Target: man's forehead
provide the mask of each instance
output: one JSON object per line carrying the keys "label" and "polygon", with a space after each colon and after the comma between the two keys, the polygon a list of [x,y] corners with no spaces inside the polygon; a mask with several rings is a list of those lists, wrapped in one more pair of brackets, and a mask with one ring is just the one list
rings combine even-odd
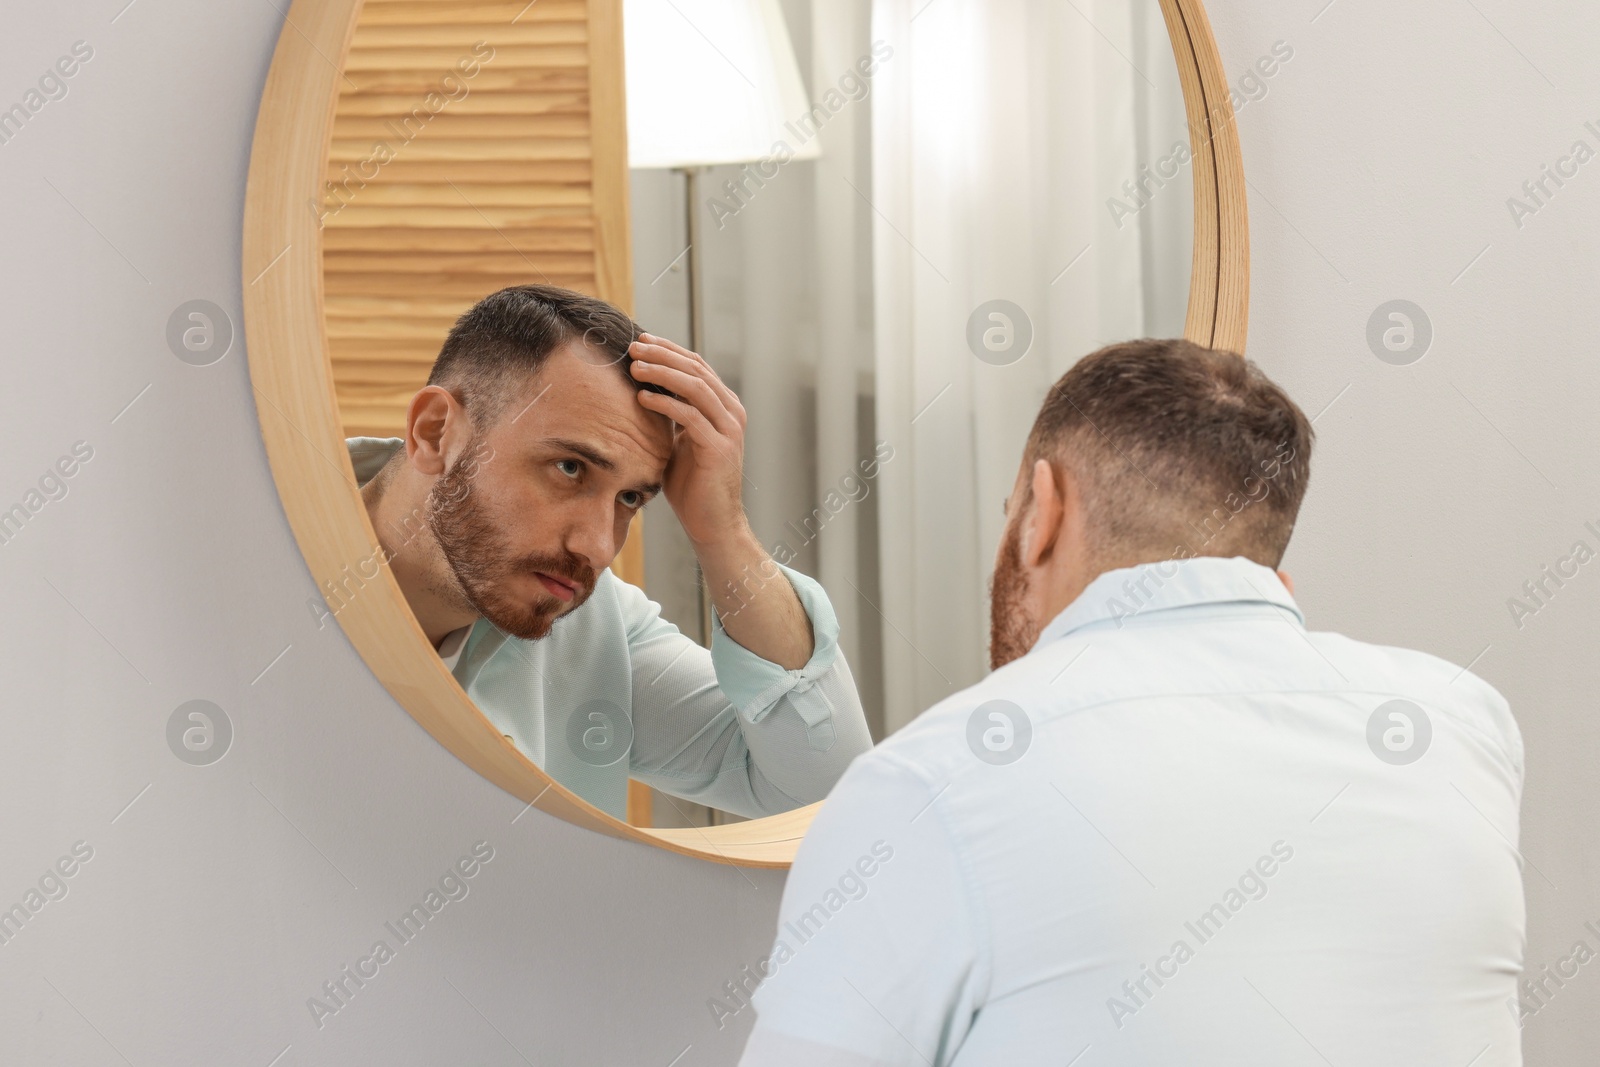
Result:
{"label": "man's forehead", "polygon": [[573,341],[551,353],[540,369],[526,380],[504,409],[508,414],[505,427],[519,444],[555,441],[583,444],[610,459],[618,468],[649,466],[659,473],[671,453],[672,422],[638,404],[637,389],[618,359],[592,346]]}

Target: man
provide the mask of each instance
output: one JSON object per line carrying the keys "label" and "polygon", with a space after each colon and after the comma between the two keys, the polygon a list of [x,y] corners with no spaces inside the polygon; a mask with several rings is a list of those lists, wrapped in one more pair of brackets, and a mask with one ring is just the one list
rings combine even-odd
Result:
{"label": "man", "polygon": [[[764,1067],[1119,1065],[1503,1065],[1520,1063],[1515,1000],[1525,921],[1516,842],[1523,768],[1520,737],[1503,698],[1471,673],[1425,654],[1308,631],[1279,565],[1306,488],[1313,431],[1300,410],[1250,362],[1185,342],[1142,340],[1086,356],[1055,384],[1035,421],[1011,497],[992,583],[991,676],[936,706],[851,766],[809,830],[785,888],[773,953],[757,962],[756,1026],[742,1063]],[[746,1006],[718,999],[711,1012],[722,1023]]]}
{"label": "man", "polygon": [[[699,355],[641,331],[625,314],[601,301],[550,286],[524,285],[495,292],[464,314],[450,331],[424,388],[410,401],[404,438],[351,438],[347,443],[381,551],[423,630],[469,696],[506,737],[562,784],[613,816],[624,817],[629,776],[679,797],[749,817],[776,813],[821,799],[870,739],[827,596],[816,582],[771,560],[748,527],[742,504],[743,409],[735,395]],[[608,570],[640,508],[663,490],[694,547],[717,609],[709,652],[660,617],[658,605]]]}

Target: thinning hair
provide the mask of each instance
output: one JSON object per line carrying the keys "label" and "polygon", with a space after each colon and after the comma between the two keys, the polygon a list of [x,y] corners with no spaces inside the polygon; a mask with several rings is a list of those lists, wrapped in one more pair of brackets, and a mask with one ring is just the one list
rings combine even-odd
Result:
{"label": "thinning hair", "polygon": [[505,288],[484,298],[457,319],[434,362],[427,384],[442,386],[457,395],[479,433],[490,427],[559,346],[580,340],[612,364],[636,387],[651,388],[631,378],[628,348],[642,330],[630,316],[605,301],[556,286],[529,284]]}
{"label": "thinning hair", "polygon": [[[659,385],[632,379],[628,346],[642,333],[639,325],[620,309],[602,300],[556,286],[529,284],[504,288],[482,299],[456,320],[435,360],[426,384],[447,388],[464,407],[472,426],[471,446],[504,414],[513,400],[526,395],[528,384],[554,351],[572,341],[582,341],[593,351],[585,357],[614,365],[631,386],[674,395]],[[370,502],[381,498],[406,457],[402,448],[376,474],[365,491]]]}
{"label": "thinning hair", "polygon": [[1025,453],[1029,467],[1039,458],[1070,469],[1080,487],[1090,552],[1103,569],[1187,556],[1244,556],[1271,568],[1281,564],[1307,486],[1314,431],[1300,408],[1254,364],[1241,356],[1179,339],[1143,339],[1107,346],[1080,360],[1051,387],[1030,433]]}

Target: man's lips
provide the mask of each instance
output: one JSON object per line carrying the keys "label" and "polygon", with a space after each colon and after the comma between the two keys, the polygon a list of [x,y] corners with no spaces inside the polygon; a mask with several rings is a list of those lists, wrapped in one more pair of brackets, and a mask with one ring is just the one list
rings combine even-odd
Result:
{"label": "man's lips", "polygon": [[552,595],[565,602],[572,602],[578,591],[577,584],[569,580],[555,577],[542,572],[536,572],[536,576],[545,589]]}

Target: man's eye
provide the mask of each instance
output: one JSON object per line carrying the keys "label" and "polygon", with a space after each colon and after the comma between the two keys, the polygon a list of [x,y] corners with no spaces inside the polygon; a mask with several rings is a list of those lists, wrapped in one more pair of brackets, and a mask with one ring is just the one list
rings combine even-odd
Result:
{"label": "man's eye", "polygon": [[629,490],[619,494],[619,500],[625,508],[632,510],[636,510],[644,505],[645,502],[643,494],[637,491]]}
{"label": "man's eye", "polygon": [[564,459],[557,461],[556,465],[561,472],[569,477],[575,478],[582,472],[582,465],[579,461],[572,459]]}

